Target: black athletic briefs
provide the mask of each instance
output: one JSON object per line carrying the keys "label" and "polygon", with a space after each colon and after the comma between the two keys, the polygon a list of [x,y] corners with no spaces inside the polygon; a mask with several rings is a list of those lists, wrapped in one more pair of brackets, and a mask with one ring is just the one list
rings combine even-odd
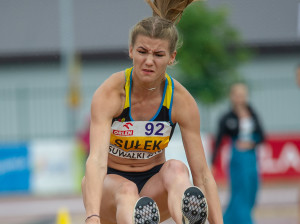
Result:
{"label": "black athletic briefs", "polygon": [[159,164],[161,165],[158,165],[149,170],[141,172],[127,172],[118,170],[108,167],[107,170],[107,174],[114,174],[119,175],[133,182],[137,185],[139,193],[141,191],[143,187],[150,178],[159,172],[163,164]]}

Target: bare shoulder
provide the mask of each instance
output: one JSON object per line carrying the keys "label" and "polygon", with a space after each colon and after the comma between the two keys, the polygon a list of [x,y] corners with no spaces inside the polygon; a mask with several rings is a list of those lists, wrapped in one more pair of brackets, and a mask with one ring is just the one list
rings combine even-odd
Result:
{"label": "bare shoulder", "polygon": [[102,83],[98,88],[95,93],[95,96],[97,96],[97,94],[102,92],[104,90],[111,90],[109,91],[118,90],[116,91],[120,90],[120,87],[124,87],[125,81],[125,75],[124,71],[121,71],[113,74]]}
{"label": "bare shoulder", "polygon": [[113,117],[117,115],[120,111],[122,108],[123,104],[123,99],[125,96],[125,92],[124,88],[125,82],[125,74],[123,70],[119,72],[113,74],[101,84],[95,92],[93,96],[91,107],[93,117],[93,113],[105,115],[106,114],[109,116]]}
{"label": "bare shoulder", "polygon": [[172,114],[172,120],[175,122],[179,123],[179,124],[183,122],[184,120],[189,119],[192,117],[199,117],[199,112],[197,104],[194,98],[185,87],[176,80],[174,80],[174,85],[175,87]]}

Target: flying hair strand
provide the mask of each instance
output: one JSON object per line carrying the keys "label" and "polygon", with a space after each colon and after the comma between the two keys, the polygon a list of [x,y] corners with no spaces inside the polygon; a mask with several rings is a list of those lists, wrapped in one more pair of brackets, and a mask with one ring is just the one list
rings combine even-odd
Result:
{"label": "flying hair strand", "polygon": [[146,0],[146,1],[150,6],[154,12],[156,14],[160,17],[163,18],[161,13],[157,7],[156,7],[152,1],[153,0]]}
{"label": "flying hair strand", "polygon": [[183,12],[188,5],[195,1],[200,1],[198,0],[151,0],[147,0],[145,1],[149,4],[153,11],[153,16],[158,16],[164,19],[166,19],[173,22],[174,23],[178,23],[181,17]]}

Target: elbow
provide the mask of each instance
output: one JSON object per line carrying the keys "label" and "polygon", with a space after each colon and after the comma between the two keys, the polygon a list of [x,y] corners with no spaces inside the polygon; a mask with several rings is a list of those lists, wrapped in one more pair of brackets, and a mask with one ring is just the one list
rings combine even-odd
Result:
{"label": "elbow", "polygon": [[263,143],[265,141],[265,137],[264,134],[256,134],[255,136],[254,134],[254,139],[255,145],[257,145]]}

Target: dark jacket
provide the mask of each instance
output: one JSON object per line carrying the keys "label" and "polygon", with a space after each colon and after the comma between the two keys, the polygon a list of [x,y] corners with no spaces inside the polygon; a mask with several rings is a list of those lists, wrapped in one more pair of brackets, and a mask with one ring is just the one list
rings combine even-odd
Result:
{"label": "dark jacket", "polygon": [[[235,112],[231,109],[231,110],[222,116],[219,122],[218,130],[215,143],[214,145],[212,159],[212,163],[213,165],[215,161],[220,147],[220,145],[224,136],[228,136],[233,139],[238,137],[239,131],[239,121],[238,117]],[[257,115],[253,109],[250,105],[247,106],[254,123],[254,127],[255,143],[258,144],[264,141],[265,137],[262,127]]]}

